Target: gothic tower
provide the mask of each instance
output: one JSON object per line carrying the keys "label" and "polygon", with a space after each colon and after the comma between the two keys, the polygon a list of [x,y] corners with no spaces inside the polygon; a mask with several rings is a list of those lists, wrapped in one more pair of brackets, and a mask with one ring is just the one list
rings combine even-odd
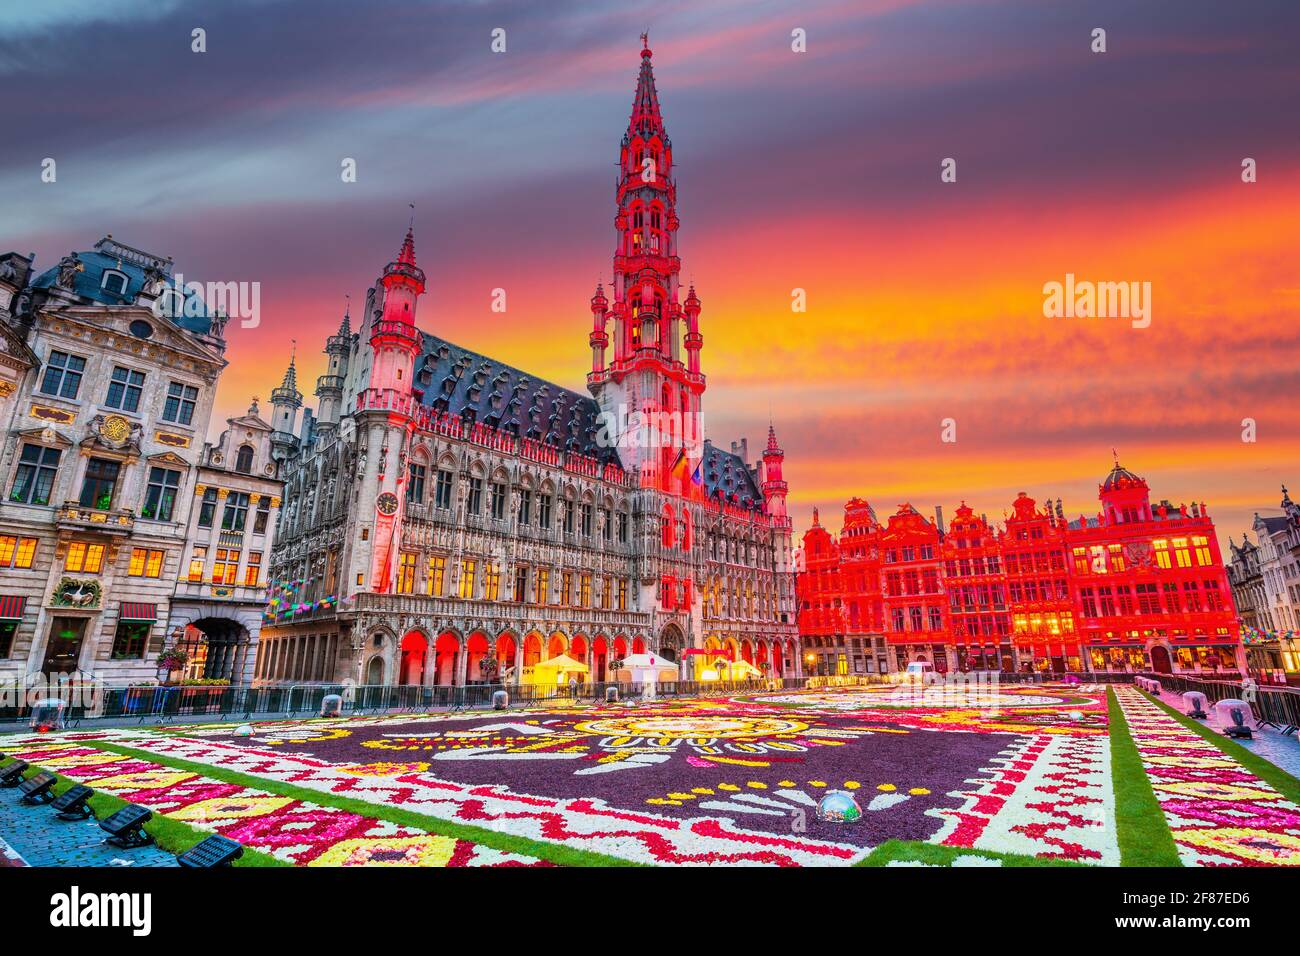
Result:
{"label": "gothic tower", "polygon": [[295,356],[291,358],[281,384],[271,391],[272,408],[272,445],[274,458],[281,461],[292,454],[298,442],[295,432],[295,428],[298,409],[302,407],[303,395],[297,387],[296,379]]}
{"label": "gothic tower", "polygon": [[336,428],[340,421],[343,410],[344,382],[347,374],[352,335],[349,312],[346,311],[336,335],[328,337],[324,351],[328,358],[327,372],[319,376],[315,393],[319,399],[318,430],[323,431]]}
{"label": "gothic tower", "polygon": [[370,324],[371,364],[367,388],[361,392],[357,413],[357,444],[363,478],[360,496],[363,528],[371,517],[366,509],[373,508],[373,529],[362,534],[370,539],[369,560],[362,545],[354,556],[358,585],[381,592],[390,590],[395,574],[396,553],[405,503],[405,464],[410,438],[414,428],[412,392],[413,367],[421,345],[421,336],[415,325],[418,298],[425,291],[425,275],[415,262],[413,229],[408,229],[397,259],[387,265],[380,280],[383,308]]}
{"label": "gothic tower", "polygon": [[[623,468],[640,475],[642,486],[683,494],[703,447],[699,413],[706,380],[698,367],[702,340],[699,330],[700,301],[692,287],[684,304],[679,300],[680,262],[677,252],[678,219],[671,144],[663,123],[652,68],[652,53],[644,36],[640,72],[628,127],[621,144],[616,192],[616,245],[609,301],[600,285],[592,299],[593,327],[590,338],[594,366],[588,384],[601,409],[609,438],[617,442]],[[611,357],[608,323],[613,324]]]}

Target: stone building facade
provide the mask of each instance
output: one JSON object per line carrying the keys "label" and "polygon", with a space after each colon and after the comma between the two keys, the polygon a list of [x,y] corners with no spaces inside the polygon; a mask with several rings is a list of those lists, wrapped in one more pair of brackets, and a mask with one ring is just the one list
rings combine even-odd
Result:
{"label": "stone building facade", "polygon": [[244,415],[229,419],[216,444],[205,445],[198,467],[193,504],[189,512],[185,549],[176,582],[169,623],[170,639],[190,657],[185,672],[187,678],[250,683],[253,677],[257,643],[268,598],[268,575],[283,487],[273,452],[273,427],[261,418],[257,398]]}
{"label": "stone building facade", "polygon": [[272,395],[272,442],[287,484],[273,563],[271,619],[264,627],[255,677],[264,682],[345,680],[371,684],[459,685],[472,682],[534,680],[537,663],[564,655],[578,661],[590,681],[612,676],[611,663],[648,650],[678,663],[682,676],[727,675],[740,659],[772,677],[799,674],[791,541],[781,449],[771,428],[765,450],[751,462],[743,440],[723,449],[704,437],[701,302],[693,287],[682,296],[671,144],[663,125],[648,49],[644,49],[629,128],[621,142],[613,281],[608,293],[599,285],[591,301],[589,395],[569,390],[419,329],[415,319],[427,279],[416,261],[413,230],[366,297],[365,314],[355,333],[349,315],[325,344],[328,367],[317,383],[318,410],[297,426],[304,398],[291,374]]}
{"label": "stone building facade", "polygon": [[191,290],[176,288],[170,259],[130,247],[108,236],[87,251],[68,254],[58,265],[34,276],[30,258],[13,252],[0,257],[0,411],[5,432],[0,461],[5,493],[0,505],[0,677],[25,679],[37,673],[84,674],[114,683],[157,679],[156,657],[169,638],[179,573],[190,552],[191,505],[205,465],[205,439],[219,375],[225,366],[224,316],[212,313]]}

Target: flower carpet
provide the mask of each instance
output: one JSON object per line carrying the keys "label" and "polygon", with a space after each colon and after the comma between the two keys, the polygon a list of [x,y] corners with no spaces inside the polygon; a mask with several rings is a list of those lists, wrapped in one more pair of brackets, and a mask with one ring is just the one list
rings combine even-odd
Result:
{"label": "flower carpet", "polygon": [[[901,865],[999,866],[1032,863],[1120,866],[1121,858],[1106,689],[1099,686],[880,686],[607,704],[575,701],[502,712],[409,714],[261,722],[245,737],[229,724],[91,731],[5,741],[26,759],[168,815],[232,837],[296,865],[522,866],[561,863],[766,866]],[[1224,807],[1223,793],[1197,790],[1178,804],[1159,796],[1185,865],[1289,861],[1296,837],[1294,806],[1284,801],[1252,804],[1249,832],[1225,836],[1245,819]],[[1148,775],[1171,765],[1163,753],[1148,753],[1162,730],[1141,694],[1123,687],[1120,697]],[[833,790],[851,795],[861,813],[854,823],[822,820],[816,810]],[[1215,770],[1231,775],[1233,759],[1196,737]],[[1257,843],[1266,823],[1270,845]]]}
{"label": "flower carpet", "polygon": [[1300,808],[1219,748],[1187,728],[1131,686],[1116,688],[1116,695],[1158,801],[1172,833],[1179,855],[1186,866],[1300,865]]}
{"label": "flower carpet", "polygon": [[215,832],[290,863],[307,866],[537,866],[543,861],[481,847],[468,841],[415,830],[359,815],[209,778],[120,754],[69,743],[45,742],[19,749],[15,755],[72,779],[201,829]]}

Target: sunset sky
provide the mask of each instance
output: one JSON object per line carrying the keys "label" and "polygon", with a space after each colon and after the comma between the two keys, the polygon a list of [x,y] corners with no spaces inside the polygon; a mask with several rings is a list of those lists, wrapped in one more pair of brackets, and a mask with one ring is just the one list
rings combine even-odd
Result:
{"label": "sunset sky", "polygon": [[[1300,5],[1293,1],[1001,2],[441,2],[270,0],[201,4],[169,0],[45,0],[0,16],[0,250],[35,251],[40,271],[105,235],[174,258],[187,279],[261,282],[261,327],[232,327],[216,420],[240,412],[279,381],[295,337],[304,392],[323,369],[322,342],[395,254],[415,202],[417,253],[430,285],[419,309],[422,328],[578,389],[589,367],[590,293],[612,268],[615,164],[635,85],[641,30],[649,30],[660,97],[676,160],[683,269],[701,294],[706,431],[719,445],[745,434],[760,448],[770,414],[784,448],[797,536],[817,505],[835,531],[845,498],[866,496],[883,519],[905,500],[927,513],[965,502],[999,520],[1018,491],[1065,500],[1067,515],[1091,514],[1114,447],[1160,499],[1205,500],[1222,536],[1240,539],[1254,512],[1275,510],[1283,482],[1300,490]],[[1125,319],[1044,318],[1042,285],[1070,273],[1083,280],[1151,282],[1153,324],[1137,330]],[[58,183],[40,183],[42,158],[58,160]],[[192,28],[206,28],[208,53],[189,52]],[[342,158],[357,158],[358,183],[340,181]],[[958,442],[940,443],[941,419],[956,419]],[[957,159],[958,182],[939,182],[944,157]],[[1090,52],[1092,28],[1106,28],[1108,52]],[[489,51],[492,28],[507,30],[507,53]],[[495,287],[507,289],[508,313],[489,311]],[[1240,181],[1244,157],[1258,161],[1258,183]],[[791,313],[793,288],[807,289],[808,312]],[[807,53],[790,51],[793,28],[807,30]],[[1240,440],[1245,417],[1257,421],[1258,442]]]}

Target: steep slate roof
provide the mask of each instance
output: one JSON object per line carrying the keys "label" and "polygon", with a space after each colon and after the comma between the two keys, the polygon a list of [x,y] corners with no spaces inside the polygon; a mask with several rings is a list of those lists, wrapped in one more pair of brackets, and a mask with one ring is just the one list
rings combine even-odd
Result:
{"label": "steep slate roof", "polygon": [[[616,448],[596,443],[601,427],[598,406],[593,398],[562,387],[421,330],[421,351],[415,362],[415,386],[423,404],[458,417],[464,417],[568,451],[572,450],[603,462],[619,463]],[[712,499],[720,490],[730,503],[734,493],[742,506],[748,497],[751,507],[762,507],[763,498],[752,473],[739,456],[706,443],[695,477]]]}
{"label": "steep slate roof", "polygon": [[720,490],[729,502],[734,494],[738,494],[742,505],[746,497],[761,507],[763,499],[752,474],[739,456],[715,447],[711,442],[705,441],[703,457],[697,472],[709,498],[715,497]]}
{"label": "steep slate roof", "polygon": [[1277,532],[1286,530],[1289,524],[1289,519],[1284,515],[1270,515],[1268,516],[1259,516],[1257,520],[1262,522],[1267,532],[1271,534]]}
{"label": "steep slate roof", "polygon": [[599,409],[595,400],[433,335],[421,332],[421,352],[415,363],[415,389],[422,390],[421,403],[459,417],[471,417],[476,421],[606,462],[618,462],[616,448],[596,444],[600,428]]}

